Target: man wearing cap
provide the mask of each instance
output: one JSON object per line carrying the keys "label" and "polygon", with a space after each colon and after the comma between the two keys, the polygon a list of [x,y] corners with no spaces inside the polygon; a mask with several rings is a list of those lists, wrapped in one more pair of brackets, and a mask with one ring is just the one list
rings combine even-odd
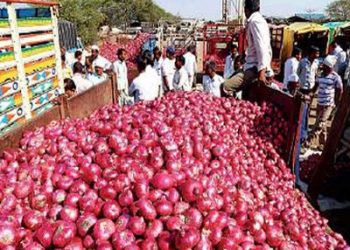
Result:
{"label": "man wearing cap", "polygon": [[276,81],[274,77],[275,77],[275,75],[272,69],[268,69],[266,72],[266,85],[271,87],[272,88],[276,90],[281,90],[280,86],[279,85],[278,81]]}
{"label": "man wearing cap", "polygon": [[104,73],[104,67],[105,65],[103,60],[99,60],[99,59],[95,61],[95,63],[94,72],[89,74],[88,77],[88,79],[94,86],[103,83],[106,79],[107,81],[107,74]]}
{"label": "man wearing cap", "polygon": [[[312,46],[309,49],[308,56],[300,61],[298,70],[298,74],[301,86],[300,90],[304,95],[308,95],[312,94],[312,91],[315,85],[316,76],[318,72],[319,67],[319,63],[318,59],[320,54],[318,47]],[[302,134],[302,140],[304,141],[308,138],[309,122],[310,105],[307,104],[303,113]]]}
{"label": "man wearing cap", "polygon": [[169,91],[173,90],[173,80],[176,69],[175,64],[175,49],[171,47],[168,47],[166,53],[166,57],[163,62],[161,69],[163,78],[163,90],[165,93]]}
{"label": "man wearing cap", "polygon": [[108,60],[99,54],[100,51],[98,46],[97,45],[93,45],[91,48],[91,54],[90,61],[92,65],[92,69],[94,69],[96,65],[96,63],[98,60],[100,65],[103,64],[103,69],[105,72],[111,69],[112,65]]}
{"label": "man wearing cap", "polygon": [[119,100],[121,106],[125,104],[125,99],[127,98],[128,94],[128,86],[129,88],[128,79],[128,71],[126,63],[126,50],[122,48],[118,49],[117,54],[118,59],[113,63],[113,71],[116,76],[117,87],[119,96]]}
{"label": "man wearing cap", "polygon": [[191,87],[194,85],[195,81],[195,76],[197,72],[197,66],[196,51],[196,47],[193,45],[192,45],[188,47],[187,51],[188,52],[184,54],[185,63],[184,68],[187,71],[188,75],[188,79]]}
{"label": "man wearing cap", "polygon": [[318,95],[317,118],[315,126],[307,142],[307,145],[313,148],[317,148],[322,149],[327,140],[327,122],[330,117],[332,112],[334,108],[339,102],[341,98],[343,91],[343,85],[341,77],[333,70],[337,62],[337,57],[330,55],[325,58],[323,65],[323,73],[316,81],[315,87],[313,88],[313,92],[316,92],[318,89]]}
{"label": "man wearing cap", "polygon": [[266,84],[266,71],[271,67],[272,55],[270,32],[268,25],[266,21],[260,12],[260,0],[245,0],[245,14],[247,18],[246,31],[247,35],[247,39],[246,62],[244,66],[244,81],[240,80],[236,81],[237,78],[232,78],[225,81],[230,81],[226,85],[234,86],[238,90],[243,89],[243,97],[247,97],[249,93],[249,89],[251,85],[255,82]]}

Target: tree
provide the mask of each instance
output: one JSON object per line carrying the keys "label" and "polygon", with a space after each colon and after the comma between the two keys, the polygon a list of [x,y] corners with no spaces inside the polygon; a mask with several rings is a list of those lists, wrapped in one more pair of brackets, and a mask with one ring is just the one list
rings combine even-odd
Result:
{"label": "tree", "polygon": [[350,1],[348,0],[336,0],[328,5],[326,11],[329,17],[333,20],[341,21],[345,21],[350,19]]}
{"label": "tree", "polygon": [[60,0],[60,17],[75,24],[76,24],[79,36],[81,37],[84,43],[91,44],[97,40],[98,29],[105,19],[105,16],[99,10],[102,0]]}
{"label": "tree", "polygon": [[118,26],[127,24],[133,21],[144,22],[158,22],[162,18],[170,19],[174,19],[174,16],[161,8],[151,0],[103,0],[102,12],[106,15],[106,24],[110,26]]}
{"label": "tree", "polygon": [[77,25],[78,33],[84,42],[85,43],[90,44],[97,41],[98,28],[104,25],[113,26],[117,26],[117,27],[126,25],[133,21],[146,22],[158,22],[161,18],[170,19],[175,19],[175,17],[161,8],[151,0],[59,0],[60,4],[60,12],[61,18],[74,23]]}

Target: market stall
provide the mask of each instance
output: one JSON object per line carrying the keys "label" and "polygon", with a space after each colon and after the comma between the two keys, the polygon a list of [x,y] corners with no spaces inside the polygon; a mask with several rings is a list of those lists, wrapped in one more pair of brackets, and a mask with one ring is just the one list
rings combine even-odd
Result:
{"label": "market stall", "polygon": [[329,29],[319,24],[313,23],[300,23],[296,22],[284,28],[283,47],[281,57],[282,64],[291,56],[294,46],[300,47],[303,51],[304,55],[306,55],[308,49],[311,45],[316,46],[320,48],[321,56],[325,56],[328,50],[329,33]]}
{"label": "market stall", "polygon": [[337,41],[342,48],[346,50],[347,49],[349,48],[350,44],[349,40],[350,38],[350,22],[330,22],[328,23],[324,23],[326,24],[322,25],[330,30],[329,43],[330,44],[335,41]]}

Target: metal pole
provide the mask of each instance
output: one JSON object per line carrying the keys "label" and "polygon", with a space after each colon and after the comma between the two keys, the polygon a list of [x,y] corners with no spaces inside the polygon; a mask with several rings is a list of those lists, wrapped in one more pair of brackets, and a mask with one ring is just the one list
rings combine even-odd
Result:
{"label": "metal pole", "polygon": [[23,106],[25,117],[28,120],[32,118],[31,112],[30,101],[27,86],[25,68],[24,62],[22,56],[22,51],[21,47],[19,31],[18,30],[16,10],[12,3],[7,3],[7,7],[9,23],[10,25],[11,35],[13,47],[18,75],[18,79],[21,92],[22,96]]}
{"label": "metal pole", "polygon": [[64,83],[62,66],[61,55],[59,39],[58,23],[57,12],[58,14],[57,8],[55,5],[54,7],[50,7],[52,21],[54,38],[54,43],[56,62],[56,68],[59,85],[59,89],[61,95],[62,94],[64,93]]}

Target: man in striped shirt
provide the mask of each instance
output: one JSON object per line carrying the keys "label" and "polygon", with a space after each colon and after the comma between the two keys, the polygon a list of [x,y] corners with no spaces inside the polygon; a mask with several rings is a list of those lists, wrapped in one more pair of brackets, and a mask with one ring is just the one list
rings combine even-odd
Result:
{"label": "man in striped shirt", "polygon": [[323,65],[323,72],[321,76],[317,78],[315,86],[312,92],[316,92],[318,88],[318,97],[317,118],[315,126],[308,140],[308,145],[313,148],[317,148],[322,149],[327,140],[327,122],[334,108],[339,102],[341,98],[343,91],[343,85],[341,77],[335,72],[334,68],[337,62],[337,57],[330,55],[325,58]]}

